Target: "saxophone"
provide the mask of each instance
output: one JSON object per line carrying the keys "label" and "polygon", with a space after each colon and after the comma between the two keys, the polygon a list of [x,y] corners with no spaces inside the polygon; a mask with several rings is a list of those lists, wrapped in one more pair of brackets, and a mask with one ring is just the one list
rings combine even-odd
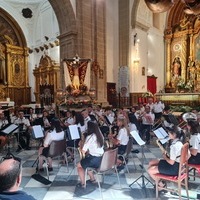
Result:
{"label": "saxophone", "polygon": [[161,149],[162,153],[163,153],[169,158],[170,157],[166,150],[165,149],[160,141],[160,139],[157,139],[156,142],[159,148]]}

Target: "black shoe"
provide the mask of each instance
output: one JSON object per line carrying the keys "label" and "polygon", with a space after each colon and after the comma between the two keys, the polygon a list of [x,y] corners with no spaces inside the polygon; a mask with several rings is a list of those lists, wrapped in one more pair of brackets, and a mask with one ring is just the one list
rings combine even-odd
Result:
{"label": "black shoe", "polygon": [[139,150],[135,149],[137,150],[133,150],[130,152],[135,153],[139,153]]}
{"label": "black shoe", "polygon": [[26,150],[31,150],[31,147],[27,146],[29,147],[26,147]]}
{"label": "black shoe", "polygon": [[121,166],[117,166],[117,171],[119,172],[123,170],[124,169],[124,165],[119,165]]}
{"label": "black shoe", "polygon": [[53,168],[52,167],[48,167],[48,171],[53,171]]}
{"label": "black shoe", "polygon": [[18,148],[16,151],[17,153],[21,151],[22,149],[23,148],[19,147]]}

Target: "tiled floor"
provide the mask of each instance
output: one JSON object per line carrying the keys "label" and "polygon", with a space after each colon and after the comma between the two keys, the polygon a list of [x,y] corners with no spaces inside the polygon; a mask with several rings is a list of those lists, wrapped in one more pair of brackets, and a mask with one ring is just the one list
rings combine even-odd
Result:
{"label": "tiled floor", "polygon": [[[58,161],[54,160],[54,168],[53,172],[50,172],[50,180],[53,182],[49,185],[45,185],[30,177],[35,173],[36,165],[32,166],[37,157],[37,151],[33,150],[28,151],[23,151],[17,154],[23,161],[23,178],[21,186],[21,189],[25,191],[33,196],[38,200],[68,200],[73,199],[75,200],[86,199],[90,200],[95,199],[101,199],[100,191],[99,190],[98,185],[88,184],[86,189],[82,189],[75,187],[78,182],[78,178],[76,170],[74,167],[73,163],[69,164],[69,168],[67,169],[66,165],[58,166]],[[128,186],[132,183],[142,174],[141,165],[141,160],[142,156],[140,147],[134,144],[134,148],[140,149],[140,153],[136,154],[129,158],[128,166],[130,173],[127,173],[126,170],[120,172],[121,189],[118,183],[116,175],[112,173],[106,175],[102,187],[103,199],[127,200],[136,199],[155,199],[155,192],[152,185],[144,178],[144,184],[148,184],[143,188],[138,185],[142,183],[142,177],[135,183],[130,187]],[[149,160],[160,157],[161,153],[159,149],[153,145],[149,145],[144,148],[145,159],[144,160],[144,168],[146,169],[148,165]],[[200,193],[200,186],[199,188],[200,179],[195,181],[189,181],[190,195],[190,199],[197,199],[197,194]],[[160,195],[160,199],[177,199],[179,198],[168,193]],[[6,151],[1,151],[0,156],[4,156],[6,153]],[[145,170],[144,176],[148,178],[149,177]],[[40,175],[46,177],[46,172],[44,172]],[[10,150],[15,154],[14,148]],[[134,167],[133,159],[135,163]],[[184,189],[182,193],[184,194]]]}

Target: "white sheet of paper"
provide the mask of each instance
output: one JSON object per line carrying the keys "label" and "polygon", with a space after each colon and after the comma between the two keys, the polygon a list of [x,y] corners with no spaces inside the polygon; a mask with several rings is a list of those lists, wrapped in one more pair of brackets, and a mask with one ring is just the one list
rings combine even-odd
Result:
{"label": "white sheet of paper", "polygon": [[12,132],[16,129],[18,128],[18,126],[14,124],[12,124],[6,128],[2,131],[3,133],[8,134]]}
{"label": "white sheet of paper", "polygon": [[40,138],[44,137],[44,135],[41,125],[34,125],[36,126],[32,126],[35,138],[38,139],[36,138]]}
{"label": "white sheet of paper", "polygon": [[69,125],[69,129],[71,137],[71,141],[72,140],[80,139],[80,136],[77,125]]}
{"label": "white sheet of paper", "polygon": [[141,146],[145,144],[145,141],[143,141],[137,131],[133,130],[135,131],[131,131],[130,133],[135,140],[136,140],[137,144]]}
{"label": "white sheet of paper", "polygon": [[155,135],[156,135],[159,140],[160,138],[160,142],[163,144],[164,144],[169,140],[169,136],[165,130],[161,127],[153,131]]}

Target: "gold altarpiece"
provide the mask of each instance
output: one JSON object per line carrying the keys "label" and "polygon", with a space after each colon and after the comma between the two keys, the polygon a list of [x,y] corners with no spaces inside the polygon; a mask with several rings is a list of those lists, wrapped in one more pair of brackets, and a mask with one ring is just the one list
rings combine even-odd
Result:
{"label": "gold altarpiece", "polygon": [[11,43],[13,43],[12,39],[5,35],[2,37],[4,38],[4,42],[0,44],[0,101],[4,101],[8,98],[10,98],[10,100],[15,102],[16,103],[14,104],[19,106],[23,104],[27,104],[30,103],[30,89],[28,81],[28,49],[24,47],[22,47],[16,46]]}
{"label": "gold altarpiece", "polygon": [[36,103],[39,103],[43,105],[49,105],[52,103],[54,103],[57,91],[61,88],[60,75],[60,65],[51,59],[48,55],[45,55],[41,57],[38,67],[37,65],[33,71],[33,73],[35,77],[35,92],[34,92],[36,100]]}
{"label": "gold altarpiece", "polygon": [[[166,92],[178,92],[176,88],[183,89],[191,89],[192,92],[196,93],[200,92],[200,21],[197,16],[191,15],[187,15],[183,13],[179,18],[179,21],[173,21],[173,24],[171,24],[171,28],[166,29],[165,33],[166,55]],[[170,14],[169,19],[170,21]]]}

